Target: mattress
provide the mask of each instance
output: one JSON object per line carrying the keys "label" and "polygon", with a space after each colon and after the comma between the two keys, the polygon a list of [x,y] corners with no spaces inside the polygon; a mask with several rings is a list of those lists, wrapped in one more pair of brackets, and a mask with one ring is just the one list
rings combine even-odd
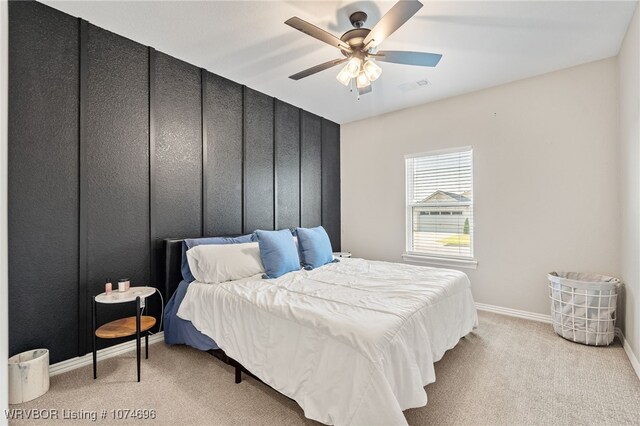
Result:
{"label": "mattress", "polygon": [[165,306],[163,320],[164,342],[170,345],[185,344],[200,350],[205,351],[219,349],[215,341],[197,330],[190,321],[184,320],[176,316],[178,309],[183,300],[190,282],[183,280],[179,284],[175,292]]}
{"label": "mattress", "polygon": [[407,424],[402,410],[423,406],[428,402],[424,386],[435,381],[434,363],[477,325],[477,316],[467,276],[460,271],[357,259],[342,259],[338,262],[309,271],[297,271],[272,280],[253,279],[216,284],[191,283],[178,311],[178,317],[192,322],[196,329],[213,339],[229,355],[270,386],[296,401],[303,409],[306,417],[328,424],[346,425],[353,424]]}
{"label": "mattress", "polygon": [[[188,287],[192,283],[183,279],[179,284],[175,292],[167,303],[164,310],[163,320],[164,342],[170,345],[188,345],[202,351],[206,351],[220,349],[214,340],[210,337],[197,330],[190,321],[181,318],[177,316],[178,310],[186,294]],[[262,273],[257,275],[240,280],[235,282],[241,282],[249,280],[261,279]]]}

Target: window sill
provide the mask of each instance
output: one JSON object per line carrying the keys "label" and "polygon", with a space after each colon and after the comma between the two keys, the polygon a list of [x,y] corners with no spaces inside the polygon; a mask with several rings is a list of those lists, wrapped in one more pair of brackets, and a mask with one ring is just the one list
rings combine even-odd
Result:
{"label": "window sill", "polygon": [[474,259],[462,259],[438,257],[425,255],[403,253],[402,257],[405,262],[410,263],[423,264],[423,265],[439,267],[453,267],[471,269],[477,269],[478,262]]}

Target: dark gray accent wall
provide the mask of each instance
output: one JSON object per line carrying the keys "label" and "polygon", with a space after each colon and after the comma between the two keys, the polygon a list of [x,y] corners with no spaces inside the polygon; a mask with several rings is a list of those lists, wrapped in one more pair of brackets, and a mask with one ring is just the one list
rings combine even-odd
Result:
{"label": "dark gray accent wall", "polygon": [[[86,117],[80,124],[86,129],[84,168],[84,178],[87,185],[83,206],[86,210],[87,230],[87,272],[86,281],[89,295],[94,295],[104,291],[105,278],[109,277],[116,281],[120,278],[130,278],[133,283],[140,285],[148,285],[150,276],[149,227],[149,105],[148,48],[89,24],[87,36],[87,86],[84,98]],[[125,312],[125,307],[119,306],[105,311],[104,320],[116,318]]]}
{"label": "dark gray accent wall", "polygon": [[322,170],[321,174],[322,184],[322,224],[329,236],[332,243],[332,247],[334,251],[340,251],[341,247],[341,235],[340,220],[341,214],[340,191],[340,130],[339,125],[323,118],[322,123],[322,150],[321,154],[322,162]]}
{"label": "dark gray accent wall", "polygon": [[79,200],[78,177],[78,88],[79,70],[78,29],[77,20],[60,12],[29,2],[9,2],[9,9],[9,68],[9,184],[9,350],[11,354],[40,347],[55,348],[51,355],[52,362],[74,357],[78,352],[78,204]]}
{"label": "dark gray accent wall", "polygon": [[[131,278],[133,284],[163,287],[157,247],[162,238],[230,234],[265,229],[325,225],[335,247],[339,248],[339,163],[339,130],[339,126],[296,107],[35,2],[10,2],[9,149],[9,249],[10,355],[38,347],[48,347],[52,364],[89,352],[91,332],[90,297],[103,291],[105,279]],[[135,312],[131,305],[105,307],[100,305],[98,324]],[[158,314],[156,298],[147,312]],[[100,346],[113,344],[117,341],[101,341]]]}
{"label": "dark gray accent wall", "polygon": [[257,229],[269,230],[274,229],[274,164],[273,160],[274,146],[274,102],[273,98],[249,88],[244,88],[244,97],[244,232],[251,232]]}
{"label": "dark gray accent wall", "polygon": [[274,147],[275,169],[275,195],[276,203],[275,208],[276,220],[275,229],[294,228],[300,225],[300,167],[291,167],[291,165],[300,163],[300,109],[276,99],[275,106],[275,113],[274,132],[275,140]]}
{"label": "dark gray accent wall", "polygon": [[322,221],[321,204],[322,191],[321,186],[322,181],[321,178],[322,166],[321,162],[322,146],[322,132],[321,118],[305,111],[301,112],[301,133],[300,148],[301,164],[300,168],[301,178],[301,227],[313,227],[321,225]]}
{"label": "dark gray accent wall", "polygon": [[155,119],[155,206],[156,212],[155,239],[179,236],[199,236],[201,232],[202,172],[202,131],[200,69],[162,53],[157,52],[155,56],[155,97],[154,113]]}
{"label": "dark gray accent wall", "polygon": [[205,72],[206,89],[206,101],[203,107],[203,114],[205,118],[207,133],[207,167],[205,171],[205,179],[209,182],[215,183],[207,187],[207,216],[205,220],[205,235],[222,235],[239,234],[243,232],[243,196],[242,192],[243,170],[243,89],[241,85],[213,74]]}

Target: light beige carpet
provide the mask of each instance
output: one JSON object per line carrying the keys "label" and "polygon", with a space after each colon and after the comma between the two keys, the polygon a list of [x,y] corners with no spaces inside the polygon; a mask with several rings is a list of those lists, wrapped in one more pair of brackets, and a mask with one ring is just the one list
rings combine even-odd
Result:
{"label": "light beige carpet", "polygon": [[[509,425],[640,424],[640,383],[619,343],[606,347],[589,347],[569,342],[555,335],[550,325],[480,312],[480,326],[445,355],[436,365],[436,382],[426,387],[429,400],[427,406],[404,412],[410,425]],[[113,420],[112,409],[151,409],[156,411],[155,423],[165,424],[224,425],[290,425],[310,423],[297,404],[245,375],[242,384],[234,384],[233,369],[209,354],[186,347],[171,347],[158,343],[150,347],[150,360],[143,360],[142,383],[135,382],[135,353],[99,362],[98,380],[93,380],[90,366],[51,378],[50,392],[38,399],[12,408],[58,409],[61,417],[63,409],[88,412],[96,410],[98,418],[95,424],[152,424],[150,420]],[[52,421],[39,420],[31,424],[48,424]],[[106,419],[101,419],[102,409],[107,411]],[[12,420],[11,424],[27,423]],[[70,420],[59,420],[66,425]]]}

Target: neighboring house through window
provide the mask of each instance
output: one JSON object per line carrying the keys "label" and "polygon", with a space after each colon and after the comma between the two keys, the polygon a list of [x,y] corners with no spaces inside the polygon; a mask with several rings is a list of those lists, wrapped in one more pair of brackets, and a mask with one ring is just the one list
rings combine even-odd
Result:
{"label": "neighboring house through window", "polygon": [[473,170],[472,149],[468,147],[460,149],[406,156],[407,254],[460,259],[473,259]]}

